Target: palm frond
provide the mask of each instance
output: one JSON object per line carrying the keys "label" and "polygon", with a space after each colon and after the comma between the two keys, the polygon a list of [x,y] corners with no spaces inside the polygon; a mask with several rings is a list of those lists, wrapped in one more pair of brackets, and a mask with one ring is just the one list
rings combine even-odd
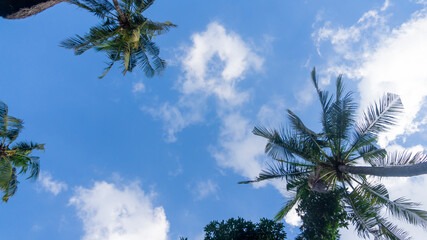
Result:
{"label": "palm frond", "polygon": [[3,119],[3,117],[8,115],[8,107],[4,102],[0,101],[0,119]]}
{"label": "palm frond", "polygon": [[374,185],[365,182],[360,184],[360,189],[359,194],[364,197],[369,199],[377,204],[379,203],[387,207],[387,208],[392,215],[411,224],[421,226],[427,229],[427,212],[417,208],[421,204],[417,203],[411,202],[405,198],[401,197],[393,201],[389,199],[387,190],[384,185],[380,184]]}
{"label": "palm frond", "polygon": [[306,174],[312,171],[312,170],[308,168],[303,168],[295,166],[290,168],[287,164],[286,166],[282,163],[278,163],[280,164],[268,164],[268,167],[262,171],[256,179],[248,181],[242,181],[238,183],[241,184],[246,184],[258,182],[266,180],[277,179],[291,178],[292,179],[297,178],[303,175],[308,175]]}
{"label": "palm frond", "polygon": [[369,163],[372,166],[379,166],[377,160],[385,158],[387,155],[387,153],[385,149],[379,148],[376,146],[372,144],[368,145],[358,148],[358,153],[359,155],[357,157],[351,158],[348,161],[349,163],[354,162],[358,159],[362,158],[365,162]]}
{"label": "palm frond", "polygon": [[100,18],[103,18],[110,15],[113,10],[115,9],[113,5],[107,0],[67,0],[67,3],[68,2],[75,5],[79,7],[87,10],[92,13],[96,16]]}
{"label": "palm frond", "polygon": [[403,106],[401,100],[399,96],[395,94],[388,93],[376,103],[368,108],[365,112],[362,121],[356,124],[356,128],[355,135],[345,158],[346,160],[350,153],[357,149],[360,142],[366,141],[366,138],[371,139],[370,135],[376,136],[380,133],[384,132],[390,129],[390,127],[397,123],[397,115],[403,111]]}
{"label": "palm frond", "polygon": [[353,191],[353,192],[349,193],[345,190],[344,201],[349,207],[348,209],[349,211],[349,216],[351,220],[355,226],[355,230],[356,230],[359,237],[365,238],[369,238],[370,234],[374,235],[375,237],[379,237],[380,235],[378,231],[378,224],[377,226],[379,215],[380,209],[375,205],[373,205],[368,201]]}
{"label": "palm frond", "polygon": [[323,156],[327,158],[328,156],[325,152],[323,148],[325,147],[325,143],[320,139],[319,140],[320,135],[317,134],[313,131],[306,127],[300,118],[290,110],[287,110],[288,114],[288,117],[291,123],[292,129],[295,130],[300,137],[300,141],[304,141],[303,145],[308,146],[313,149],[313,148],[317,148],[317,152],[318,150]]}
{"label": "palm frond", "polygon": [[268,155],[275,159],[279,159],[290,160],[294,159],[295,157],[299,157],[307,163],[314,163],[322,159],[322,157],[318,149],[306,144],[301,144],[302,139],[296,132],[289,130],[284,130],[283,128],[281,134],[276,130],[271,130],[267,128],[260,126],[255,126],[252,132],[256,135],[263,137],[269,140],[267,144],[266,143],[265,151]]}
{"label": "palm frond", "polygon": [[40,171],[40,168],[39,157],[34,156],[30,157],[31,160],[28,166],[29,171],[30,169],[30,175],[26,178],[29,179],[37,179],[39,175]]}
{"label": "palm frond", "polygon": [[45,148],[44,149],[45,144],[41,144],[32,142],[28,142],[22,141],[23,142],[15,143],[14,145],[11,149],[19,152],[23,152],[24,154],[28,154],[32,152],[34,150],[44,150]]}
{"label": "palm frond", "polygon": [[322,109],[322,120],[323,132],[330,132],[331,124],[328,120],[328,117],[327,117],[332,100],[332,98],[329,94],[329,92],[320,90],[316,74],[316,70],[314,67],[311,73],[311,78],[319,99]]}
{"label": "palm frond", "polygon": [[153,4],[155,0],[134,0],[135,10],[136,12],[141,13],[147,9]]}
{"label": "palm frond", "polygon": [[[354,119],[354,115],[357,105],[353,101],[351,91],[342,98],[338,98],[331,106],[327,114],[327,120],[332,127],[329,128],[329,132],[325,133],[328,139],[334,143],[334,149],[336,154],[342,152],[341,147],[342,145],[346,145],[348,138],[350,130],[353,129]],[[343,88],[342,84],[337,83],[337,88]],[[336,95],[341,97],[341,93]],[[343,91],[343,89],[339,90],[336,91]],[[338,81],[342,79],[336,80]]]}
{"label": "palm frond", "polygon": [[297,178],[289,179],[286,182],[286,187],[287,191],[297,191],[300,189],[308,189],[308,179],[310,175],[308,173]]}
{"label": "palm frond", "polygon": [[13,170],[13,167],[10,161],[6,159],[2,158],[0,158],[0,184],[8,183],[10,178],[11,178]]}
{"label": "palm frond", "polygon": [[19,182],[17,179],[16,170],[15,168],[12,168],[12,173],[10,177],[9,181],[4,184],[3,183],[0,187],[3,193],[2,200],[2,201],[7,202],[11,196],[12,196],[16,193]]}
{"label": "palm frond", "polygon": [[400,229],[397,225],[393,224],[385,219],[384,218],[380,218],[377,220],[379,229],[378,230],[379,235],[383,238],[390,240],[409,240],[412,238],[410,238],[408,233],[402,229]]}
{"label": "palm frond", "polygon": [[359,134],[363,135],[367,133],[371,133],[375,135],[388,130],[391,126],[395,125],[397,120],[396,115],[402,112],[403,106],[401,100],[399,96],[395,94],[388,93],[378,102],[372,106],[368,108],[364,115],[363,121],[356,125],[356,129]]}
{"label": "palm frond", "polygon": [[174,28],[178,26],[174,24],[169,21],[161,22],[159,22],[147,21],[145,24],[143,29],[141,30],[144,31],[147,36],[150,36],[150,39],[159,35],[169,32],[171,28]]}
{"label": "palm frond", "polygon": [[74,50],[76,55],[80,55],[90,49],[95,48],[97,51],[104,50],[103,45],[111,38],[116,35],[119,28],[119,25],[109,24],[104,24],[96,26],[90,28],[90,32],[83,36],[77,35],[73,37],[67,39],[61,42],[60,45],[62,47]]}
{"label": "palm frond", "polygon": [[298,202],[300,199],[300,194],[297,193],[294,198],[293,198],[287,202],[286,203],[279,211],[274,218],[275,221],[279,221],[283,219],[289,212]]}
{"label": "palm frond", "polygon": [[376,167],[377,166],[405,166],[423,163],[427,162],[427,155],[422,152],[413,153],[408,151],[403,151],[401,152],[397,151],[392,153],[388,153],[385,157],[379,156],[375,158]]}

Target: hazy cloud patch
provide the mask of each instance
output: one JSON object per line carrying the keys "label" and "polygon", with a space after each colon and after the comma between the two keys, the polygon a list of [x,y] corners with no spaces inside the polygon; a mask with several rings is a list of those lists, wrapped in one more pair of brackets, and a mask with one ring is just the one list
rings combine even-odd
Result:
{"label": "hazy cloud patch", "polygon": [[59,194],[61,192],[67,190],[68,187],[66,183],[60,181],[54,180],[50,173],[46,171],[41,171],[38,177],[38,179],[37,181],[39,185],[43,190],[51,193],[55,195],[55,196]]}

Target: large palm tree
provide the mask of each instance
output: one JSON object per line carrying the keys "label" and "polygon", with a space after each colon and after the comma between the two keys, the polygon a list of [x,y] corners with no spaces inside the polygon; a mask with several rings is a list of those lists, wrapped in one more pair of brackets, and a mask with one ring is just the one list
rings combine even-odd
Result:
{"label": "large palm tree", "polygon": [[44,150],[44,144],[40,144],[31,142],[15,142],[23,127],[23,121],[17,118],[8,115],[8,109],[7,105],[0,101],[0,190],[3,192],[2,201],[7,202],[9,198],[15,194],[18,184],[17,175],[29,172],[27,179],[36,179],[39,173],[39,164],[38,157],[30,155],[33,150]]}
{"label": "large palm tree", "polygon": [[110,61],[104,72],[100,77],[101,79],[109,71],[115,62],[122,62],[123,74],[129,71],[132,71],[135,66],[140,66],[148,77],[152,77],[156,73],[162,72],[166,66],[165,61],[159,57],[159,49],[152,40],[157,36],[166,32],[172,27],[177,27],[169,21],[163,22],[154,22],[146,18],[142,13],[150,7],[154,2],[154,0],[112,0],[112,4],[109,0],[69,0],[67,1],[87,10],[99,17],[103,21],[100,25],[90,28],[89,32],[83,36],[77,35],[64,41],[59,44],[63,47],[75,50],[74,54],[79,55],[93,48],[97,51],[101,51],[105,52]]}
{"label": "large palm tree", "polygon": [[[427,155],[421,152],[414,154],[407,151],[388,153],[376,144],[378,135],[388,130],[392,125],[396,124],[397,116],[403,109],[400,98],[394,94],[387,94],[378,102],[368,108],[360,122],[355,120],[355,112],[357,107],[352,98],[352,92],[345,93],[341,76],[337,79],[335,96],[326,91],[320,90],[314,69],[311,76],[320,101],[322,130],[318,132],[309,129],[296,114],[288,110],[290,128],[278,130],[270,129],[259,126],[254,128],[253,133],[268,140],[265,150],[275,161],[254,180],[239,183],[249,183],[278,178],[287,180],[287,189],[296,192],[295,197],[288,201],[279,212],[275,219],[282,219],[301,198],[307,190],[322,192],[328,192],[332,190],[338,190],[342,192],[341,204],[347,209],[350,218],[360,236],[366,238],[372,234],[378,239],[406,239],[408,234],[387,220],[380,211],[385,207],[392,216],[427,229],[427,212],[419,209],[419,204],[411,202],[407,198],[390,199],[387,190],[384,185],[376,181],[379,177],[398,177],[413,176],[427,173]],[[359,166],[361,162],[370,166]],[[367,177],[368,174],[377,178]]]}

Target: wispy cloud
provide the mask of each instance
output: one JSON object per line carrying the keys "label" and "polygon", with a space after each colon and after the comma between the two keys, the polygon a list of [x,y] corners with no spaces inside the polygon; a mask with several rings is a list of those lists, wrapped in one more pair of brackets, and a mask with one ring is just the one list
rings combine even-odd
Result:
{"label": "wispy cloud", "polygon": [[132,85],[132,91],[134,94],[141,93],[145,92],[145,85],[141,82],[134,82]]}
{"label": "wispy cloud", "polygon": [[167,235],[169,230],[169,225],[163,207],[153,207],[153,193],[147,194],[143,191],[137,183],[127,184],[123,186],[102,181],[96,182],[92,188],[88,188],[80,187],[76,188],[74,196],[71,198],[69,203],[76,208],[78,216],[82,220],[85,234],[82,238],[84,240],[116,240],[120,239],[135,240],[143,239],[164,240],[168,239]]}
{"label": "wispy cloud", "polygon": [[47,191],[55,195],[55,196],[59,194],[61,192],[67,190],[67,188],[68,188],[66,183],[59,181],[53,179],[50,173],[45,171],[41,171],[38,178],[38,185],[45,191]]}
{"label": "wispy cloud", "polygon": [[206,198],[211,195],[212,195],[217,199],[218,199],[217,192],[219,190],[219,186],[211,180],[209,179],[205,181],[196,182],[198,183],[189,186],[190,190],[195,197],[196,200],[201,200]]}

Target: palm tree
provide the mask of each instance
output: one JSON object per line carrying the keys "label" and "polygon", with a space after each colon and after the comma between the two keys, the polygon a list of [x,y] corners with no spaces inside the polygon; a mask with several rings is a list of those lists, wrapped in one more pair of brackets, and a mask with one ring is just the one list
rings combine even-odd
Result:
{"label": "palm tree", "polygon": [[102,51],[106,53],[110,61],[104,72],[99,78],[103,78],[116,62],[122,62],[123,74],[131,70],[138,65],[144,70],[147,77],[151,77],[156,73],[162,72],[166,66],[165,61],[159,57],[159,49],[152,40],[157,36],[166,32],[172,27],[177,26],[168,21],[160,23],[151,21],[141,14],[154,3],[154,0],[119,0],[113,0],[112,3],[107,0],[69,0],[67,1],[87,10],[103,20],[100,25],[90,28],[90,32],[83,36],[77,35],[62,42],[60,46],[74,50],[76,55],[82,54],[88,50],[93,48],[97,51]]}
{"label": "palm tree", "polygon": [[[407,198],[390,199],[388,192],[384,185],[372,178],[367,178],[367,175],[382,177],[398,177],[413,176],[427,173],[427,155],[421,152],[414,154],[407,151],[388,153],[376,144],[377,136],[396,124],[397,116],[402,112],[403,108],[400,98],[394,94],[387,94],[378,102],[367,109],[361,121],[355,121],[355,113],[357,106],[353,101],[351,92],[345,94],[341,75],[337,79],[335,96],[319,88],[315,68],[311,74],[313,83],[320,101],[322,131],[318,132],[309,129],[296,114],[288,109],[288,115],[291,127],[287,129],[275,130],[259,126],[254,128],[253,133],[269,140],[264,151],[275,160],[267,169],[263,170],[257,178],[251,181],[244,181],[239,183],[249,183],[278,178],[287,180],[287,189],[296,193],[294,198],[287,202],[277,215],[276,220],[282,219],[302,197],[307,190],[325,193],[334,190],[342,191],[342,196],[341,204],[347,209],[348,214],[360,237],[368,237],[372,234],[378,239],[406,239],[408,234],[390,222],[380,212],[385,207],[392,216],[427,229],[427,212],[419,209],[419,204],[411,202]],[[357,166],[363,162],[371,166]]]}
{"label": "palm tree", "polygon": [[23,127],[23,121],[17,118],[8,115],[8,109],[7,105],[0,101],[0,188],[3,193],[2,201],[7,202],[9,198],[16,193],[18,183],[17,175],[29,172],[29,175],[27,179],[36,179],[39,173],[39,164],[38,157],[30,155],[33,150],[44,150],[44,144],[40,144],[31,142],[20,142],[14,143]]}

